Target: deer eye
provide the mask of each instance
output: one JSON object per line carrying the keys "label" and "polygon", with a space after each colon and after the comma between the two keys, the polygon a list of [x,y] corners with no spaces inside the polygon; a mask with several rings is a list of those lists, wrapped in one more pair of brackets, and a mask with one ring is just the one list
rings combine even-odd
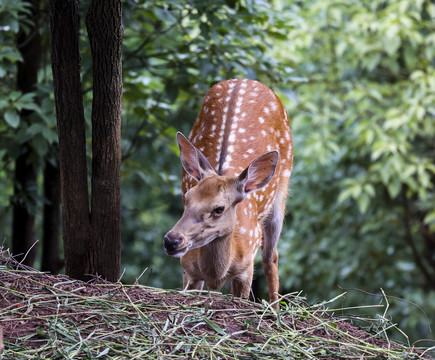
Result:
{"label": "deer eye", "polygon": [[212,216],[214,217],[218,217],[223,214],[223,213],[225,209],[225,207],[223,206],[219,206],[215,208],[214,208],[211,213]]}

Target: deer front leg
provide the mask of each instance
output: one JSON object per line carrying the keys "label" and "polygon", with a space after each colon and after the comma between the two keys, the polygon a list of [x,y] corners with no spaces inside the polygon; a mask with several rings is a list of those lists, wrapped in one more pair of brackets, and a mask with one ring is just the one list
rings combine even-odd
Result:
{"label": "deer front leg", "polygon": [[191,278],[184,272],[183,275],[183,289],[186,290],[202,290],[204,285],[204,281],[200,280],[195,280]]}
{"label": "deer front leg", "polygon": [[253,275],[254,267],[253,261],[246,271],[233,278],[231,282],[231,291],[233,296],[248,299],[250,293]]}

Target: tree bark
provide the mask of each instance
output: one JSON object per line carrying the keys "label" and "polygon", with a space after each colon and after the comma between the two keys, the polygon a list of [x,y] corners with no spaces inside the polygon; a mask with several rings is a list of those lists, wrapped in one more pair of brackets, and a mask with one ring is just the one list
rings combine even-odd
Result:
{"label": "tree bark", "polygon": [[110,281],[117,281],[120,274],[121,244],[120,223],[120,203],[121,127],[122,71],[122,44],[123,36],[121,0],[110,0],[106,1],[92,0],[86,20],[93,61],[93,93],[92,116],[92,151],[93,155],[92,168],[91,225],[91,269],[92,273],[100,275]]}
{"label": "tree bark", "polygon": [[[34,208],[32,212],[31,206],[36,206],[36,202],[34,198],[34,193],[36,186],[36,169],[34,168],[33,153],[29,145],[26,142],[22,147],[22,152],[16,160],[15,165],[14,196],[12,234],[12,251],[17,260],[28,266],[33,266],[37,248],[34,244]],[[38,23],[40,12],[40,4],[39,0],[31,0],[31,13],[27,15],[31,21],[30,32],[20,31],[17,38],[17,47],[22,55],[23,61],[18,62],[17,71],[17,87],[21,92],[26,93],[33,92],[37,83],[37,79],[41,56],[41,38],[38,28]],[[23,123],[29,122],[28,118],[32,111],[24,110],[19,114]]]}
{"label": "tree bark", "polygon": [[56,111],[59,140],[59,155],[62,205],[63,233],[66,274],[74,278],[87,280],[92,272],[90,265],[90,221],[87,176],[85,126],[84,112],[82,98],[82,88],[80,78],[79,29],[78,0],[50,0],[51,35],[51,57],[53,76]]}

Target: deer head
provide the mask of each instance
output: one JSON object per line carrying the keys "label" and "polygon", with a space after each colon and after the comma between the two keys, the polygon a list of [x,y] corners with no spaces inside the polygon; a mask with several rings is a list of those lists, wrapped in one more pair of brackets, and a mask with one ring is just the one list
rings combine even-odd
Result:
{"label": "deer head", "polygon": [[191,250],[202,247],[215,240],[232,236],[236,223],[236,206],[250,193],[265,187],[273,177],[279,156],[277,151],[272,151],[265,154],[256,159],[237,177],[230,177],[218,175],[204,155],[182,134],[178,132],[177,139],[180,150],[181,163],[186,172],[199,183],[187,191],[184,197],[184,212],[181,218],[173,228],[164,236],[164,246],[167,254],[174,257],[181,257]]}

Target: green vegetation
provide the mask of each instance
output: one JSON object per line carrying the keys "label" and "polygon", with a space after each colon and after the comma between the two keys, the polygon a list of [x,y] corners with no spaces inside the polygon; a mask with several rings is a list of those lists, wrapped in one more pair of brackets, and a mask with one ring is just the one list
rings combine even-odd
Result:
{"label": "green vegetation", "polygon": [[[309,295],[333,296],[342,289],[333,289],[336,284],[379,294],[382,287],[388,295],[406,299],[406,301],[392,301],[393,319],[402,319],[402,326],[416,327],[419,322],[422,337],[429,336],[425,314],[407,301],[416,303],[424,309],[432,324],[435,319],[434,215],[435,133],[434,23],[435,7],[431,2],[399,1],[316,1],[300,8],[293,6],[294,27],[289,33],[289,49],[279,52],[293,64],[300,63],[299,74],[309,80],[291,86],[299,101],[288,104],[295,142],[295,169],[292,176],[293,198],[288,202],[289,222],[282,239],[291,239],[288,243],[281,241],[281,270],[285,275],[283,282],[284,288],[303,289]],[[351,291],[345,300],[352,304],[365,298],[360,291]],[[376,298],[367,295],[364,301],[377,302]]]}
{"label": "green vegetation", "polygon": [[[122,261],[123,281],[130,284],[148,267],[140,283],[170,289],[181,287],[181,269],[177,260],[166,257],[162,249],[162,237],[182,213],[180,194],[180,167],[175,140],[175,131],[189,132],[206,90],[217,81],[233,77],[257,78],[278,92],[289,112],[294,142],[295,160],[285,226],[279,242],[281,293],[303,292],[309,303],[318,303],[346,292],[340,299],[343,307],[357,307],[355,313],[383,316],[384,309],[360,307],[388,300],[388,315],[409,335],[411,344],[421,338],[434,339],[429,326],[435,327],[435,200],[434,193],[435,165],[435,4],[430,0],[362,1],[317,0],[308,2],[286,0],[274,1],[274,7],[263,1],[136,1],[130,0],[123,3],[125,34],[123,68],[124,83],[122,144],[123,148],[122,181]],[[17,65],[22,58],[15,42],[16,34],[29,28],[25,14],[30,12],[28,2],[3,0],[0,4],[0,200],[0,235],[6,246],[11,246],[12,204],[23,204],[36,218],[35,239],[42,240],[43,170],[45,162],[55,162],[57,138],[48,44],[48,22],[43,11],[38,24],[42,39],[42,57],[36,90],[25,94],[17,90]],[[23,144],[29,147],[38,177],[14,195],[15,161],[22,152]],[[91,109],[90,89],[92,85],[90,52],[86,34],[81,33],[82,73],[86,118],[89,123]],[[266,290],[261,265],[257,264],[257,289]],[[31,113],[25,121],[18,115],[23,109]]]}

